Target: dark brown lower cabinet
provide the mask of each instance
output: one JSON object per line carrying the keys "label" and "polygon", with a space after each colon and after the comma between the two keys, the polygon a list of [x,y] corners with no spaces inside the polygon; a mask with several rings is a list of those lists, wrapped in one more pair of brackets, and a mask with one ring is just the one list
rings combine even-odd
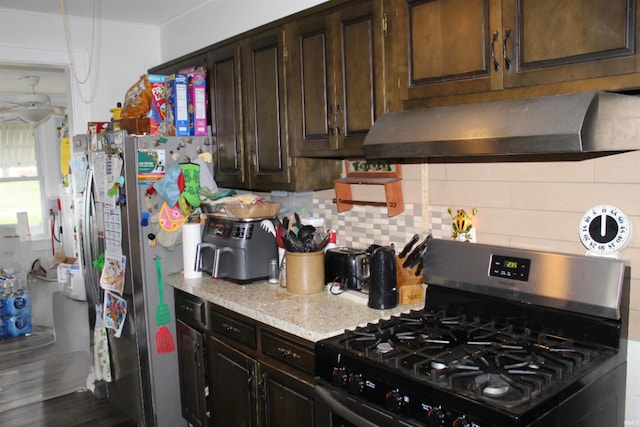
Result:
{"label": "dark brown lower cabinet", "polygon": [[193,426],[238,427],[267,427],[316,426],[313,370],[314,362],[313,344],[289,334],[200,299],[176,289],[176,305],[178,353],[183,417]]}
{"label": "dark brown lower cabinet", "polygon": [[312,386],[281,371],[267,366],[263,364],[260,368],[261,370],[261,380],[264,385],[264,395],[265,411],[264,418],[266,426],[276,427],[295,426],[314,426],[314,413],[315,406]]}
{"label": "dark brown lower cabinet", "polygon": [[209,336],[208,340],[210,379],[210,388],[212,399],[212,417],[213,425],[219,427],[233,426],[242,427],[249,427],[258,426],[258,402],[256,398],[257,378],[257,362],[246,355],[215,338]]}
{"label": "dark brown lower cabinet", "polygon": [[305,426],[313,427],[315,423],[314,418],[315,409],[313,384],[298,377],[290,369],[272,366],[268,361],[259,361],[214,337],[208,337],[210,389],[211,393],[213,425],[217,427],[236,426],[254,427],[252,426],[278,427]]}
{"label": "dark brown lower cabinet", "polygon": [[[195,427],[209,426],[209,414],[207,402],[208,393],[205,338],[204,325],[199,321],[194,319],[193,315],[198,313],[196,309],[199,305],[204,309],[204,303],[176,297],[176,308],[180,310],[176,322],[176,338],[178,350],[178,366],[180,374],[180,390],[182,413],[182,417]],[[187,315],[183,315],[186,307]]]}

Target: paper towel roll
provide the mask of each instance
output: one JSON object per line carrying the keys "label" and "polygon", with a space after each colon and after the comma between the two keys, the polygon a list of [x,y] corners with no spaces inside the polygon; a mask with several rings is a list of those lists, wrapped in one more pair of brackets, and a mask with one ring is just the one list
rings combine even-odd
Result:
{"label": "paper towel roll", "polygon": [[17,212],[17,221],[16,232],[20,238],[21,241],[30,239],[31,236],[30,231],[28,217],[28,212]]}
{"label": "paper towel roll", "polygon": [[202,272],[194,270],[195,265],[197,246],[201,241],[201,229],[199,223],[187,223],[183,225],[182,232],[183,261],[184,277],[187,278],[198,278],[202,277]]}

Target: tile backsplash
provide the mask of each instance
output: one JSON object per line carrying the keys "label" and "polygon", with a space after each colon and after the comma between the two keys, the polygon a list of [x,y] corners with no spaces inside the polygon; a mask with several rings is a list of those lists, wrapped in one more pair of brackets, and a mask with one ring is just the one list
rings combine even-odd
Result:
{"label": "tile backsplash", "polygon": [[337,230],[338,246],[345,246],[364,249],[373,244],[386,245],[393,244],[397,247],[401,247],[415,234],[426,235],[423,229],[422,207],[418,205],[405,203],[405,213],[392,217],[388,217],[386,208],[382,207],[356,205],[349,211],[338,213],[337,208],[330,198],[313,198],[313,215],[325,218],[325,228]]}

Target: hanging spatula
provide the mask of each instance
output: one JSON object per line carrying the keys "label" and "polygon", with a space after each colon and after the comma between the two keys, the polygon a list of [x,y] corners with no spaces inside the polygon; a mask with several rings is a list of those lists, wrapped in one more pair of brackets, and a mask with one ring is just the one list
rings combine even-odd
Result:
{"label": "hanging spatula", "polygon": [[156,309],[156,323],[159,327],[156,333],[155,342],[156,340],[156,351],[160,354],[171,352],[175,350],[175,346],[173,337],[169,329],[165,325],[171,322],[171,318],[168,305],[164,302],[163,291],[163,283],[162,276],[161,259],[158,255],[154,257],[156,263],[157,277],[159,296],[159,304]]}

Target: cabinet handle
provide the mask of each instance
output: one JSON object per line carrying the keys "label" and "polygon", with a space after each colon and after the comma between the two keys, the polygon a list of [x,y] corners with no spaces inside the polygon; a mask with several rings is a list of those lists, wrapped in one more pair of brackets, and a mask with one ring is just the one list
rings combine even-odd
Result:
{"label": "cabinet handle", "polygon": [[342,130],[341,132],[342,118],[341,108],[340,104],[338,104],[336,110],[335,117],[336,129],[336,133],[341,136]]}
{"label": "cabinet handle", "polygon": [[263,372],[260,376],[260,379],[258,385],[258,389],[260,396],[263,401],[266,399],[266,384],[267,380],[266,377],[266,373]]}
{"label": "cabinet handle", "polygon": [[507,52],[507,45],[511,35],[511,28],[506,27],[505,32],[505,37],[503,43],[503,54],[505,66],[506,71],[507,70],[511,69],[510,68],[511,61]]}
{"label": "cabinet handle", "polygon": [[241,331],[237,328],[233,326],[226,323],[224,323],[221,325],[225,332],[227,332],[240,333]]}
{"label": "cabinet handle", "polygon": [[250,151],[251,163],[250,163],[254,171],[257,171],[258,167],[257,166],[257,161],[256,146],[254,145],[252,145]]}
{"label": "cabinet handle", "polygon": [[329,105],[329,108],[327,116],[327,122],[329,134],[332,136],[335,135],[335,131],[332,125],[333,111],[333,105]]}
{"label": "cabinet handle", "polygon": [[300,355],[294,351],[290,349],[282,347],[278,347],[277,350],[279,352],[282,359],[292,358],[295,359],[301,359]]}
{"label": "cabinet handle", "polygon": [[496,73],[499,69],[499,64],[495,56],[495,43],[497,42],[499,35],[498,31],[494,31],[492,35],[492,40],[490,53],[492,62],[493,64],[494,70]]}
{"label": "cabinet handle", "polygon": [[199,368],[201,367],[199,361],[198,355],[199,351],[199,344],[196,343],[193,353],[194,361],[197,367]]}

